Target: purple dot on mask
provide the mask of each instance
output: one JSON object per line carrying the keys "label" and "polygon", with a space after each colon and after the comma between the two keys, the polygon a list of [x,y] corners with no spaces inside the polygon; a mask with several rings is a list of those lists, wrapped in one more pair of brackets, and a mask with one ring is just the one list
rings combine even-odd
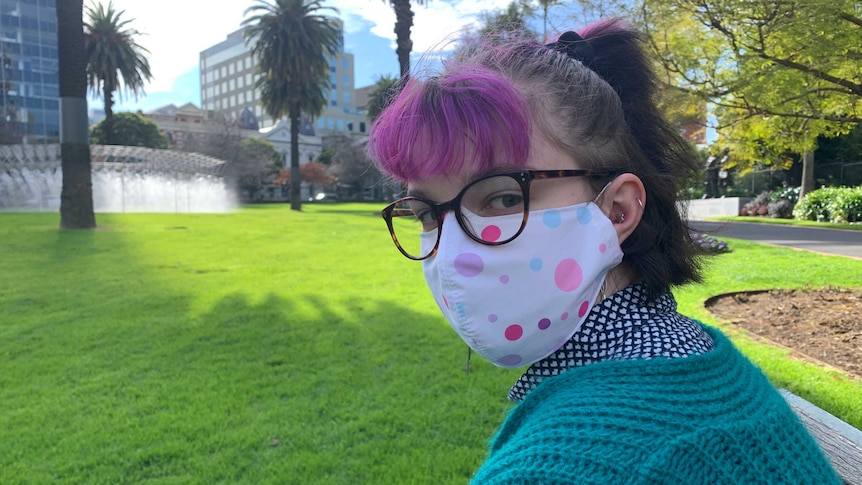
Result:
{"label": "purple dot on mask", "polygon": [[488,321],[492,323],[495,323],[498,319],[497,315],[495,314],[490,314],[488,317]]}
{"label": "purple dot on mask", "polygon": [[522,356],[515,354],[509,354],[497,360],[498,363],[503,366],[516,366],[522,362]]}
{"label": "purple dot on mask", "polygon": [[507,284],[510,280],[509,276],[507,275],[501,275],[499,279],[499,281],[503,284]]}
{"label": "purple dot on mask", "polygon": [[475,277],[483,271],[484,267],[484,263],[482,259],[479,255],[472,253],[462,253],[455,258],[454,265],[455,268],[458,273],[466,277]]}
{"label": "purple dot on mask", "polygon": [[544,330],[550,327],[551,323],[551,320],[547,318],[542,318],[538,323],[538,327],[540,330]]}

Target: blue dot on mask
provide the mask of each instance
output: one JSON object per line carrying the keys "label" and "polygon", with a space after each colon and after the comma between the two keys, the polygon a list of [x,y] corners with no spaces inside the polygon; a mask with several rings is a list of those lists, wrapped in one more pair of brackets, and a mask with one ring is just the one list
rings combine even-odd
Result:
{"label": "blue dot on mask", "polygon": [[560,226],[562,221],[561,216],[559,211],[555,210],[549,210],[543,213],[543,221],[546,226],[550,228],[554,229]]}
{"label": "blue dot on mask", "polygon": [[592,214],[590,210],[586,207],[580,207],[577,211],[576,216],[579,223],[583,225],[589,224],[592,218]]}
{"label": "blue dot on mask", "polygon": [[531,259],[529,263],[530,269],[534,271],[537,271],[541,270],[543,263],[541,259],[537,257]]}

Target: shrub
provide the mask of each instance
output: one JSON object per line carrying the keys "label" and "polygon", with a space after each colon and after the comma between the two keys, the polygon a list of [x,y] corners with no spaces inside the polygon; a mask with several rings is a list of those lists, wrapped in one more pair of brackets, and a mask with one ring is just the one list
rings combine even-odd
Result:
{"label": "shrub", "polygon": [[789,219],[793,218],[793,211],[795,204],[791,201],[787,199],[780,199],[769,202],[767,206],[769,216],[775,218]]}
{"label": "shrub", "polygon": [[760,194],[752,200],[744,205],[740,215],[745,216],[760,216],[768,214],[768,204],[770,200],[770,193],[765,191]]}
{"label": "shrub", "polygon": [[807,193],[799,202],[793,212],[795,219],[844,223],[857,222],[862,222],[862,186],[853,188],[841,187],[826,187]]}

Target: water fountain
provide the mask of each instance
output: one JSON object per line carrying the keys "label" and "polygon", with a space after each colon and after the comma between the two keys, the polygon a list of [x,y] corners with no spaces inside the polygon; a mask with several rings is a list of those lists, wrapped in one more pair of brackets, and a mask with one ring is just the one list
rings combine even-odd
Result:
{"label": "water fountain", "polygon": [[[137,147],[92,145],[91,152],[94,208],[96,212],[226,212],[237,206],[237,196],[229,188],[223,176],[225,161],[195,153]],[[0,211],[59,211],[62,180],[60,149],[58,144],[0,146]]]}

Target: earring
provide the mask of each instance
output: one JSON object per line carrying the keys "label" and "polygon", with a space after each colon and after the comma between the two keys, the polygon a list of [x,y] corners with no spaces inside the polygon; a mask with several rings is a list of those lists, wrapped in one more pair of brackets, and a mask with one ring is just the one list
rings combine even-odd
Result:
{"label": "earring", "polygon": [[625,214],[623,213],[619,213],[616,223],[623,223],[625,220]]}

